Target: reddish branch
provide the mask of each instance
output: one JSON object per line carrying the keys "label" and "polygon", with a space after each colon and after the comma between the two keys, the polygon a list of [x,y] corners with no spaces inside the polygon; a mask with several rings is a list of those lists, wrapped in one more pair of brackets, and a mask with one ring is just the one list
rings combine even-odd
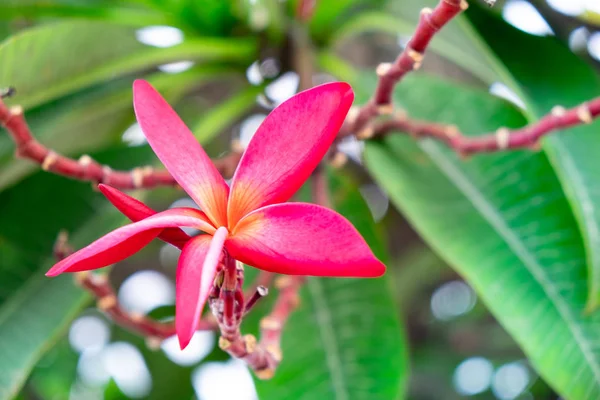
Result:
{"label": "reddish branch", "polygon": [[[104,183],[120,189],[128,189],[151,188],[159,186],[177,186],[177,183],[167,171],[157,170],[150,166],[139,167],[128,171],[121,171],[113,170],[108,166],[100,164],[87,155],[83,155],[77,160],[65,157],[44,146],[34,138],[25,120],[22,106],[8,107],[0,98],[0,125],[4,126],[15,143],[16,147],[16,157],[26,158],[41,165],[43,170],[66,176],[75,179],[97,183]],[[235,151],[222,158],[214,161],[217,168],[226,177],[231,177],[242,154]],[[2,93],[2,97],[8,96],[12,93]]]}
{"label": "reddish branch", "polygon": [[260,343],[252,334],[242,335],[240,328],[243,316],[255,303],[257,299],[266,296],[266,289],[262,286],[258,286],[255,294],[245,303],[242,290],[243,280],[243,264],[236,261],[224,252],[222,263],[222,268],[217,277],[209,301],[210,307],[216,318],[221,335],[219,342],[219,347],[234,357],[244,360],[260,379],[266,379],[271,378],[282,357],[280,346],[281,330],[289,314],[298,302],[297,291],[294,285],[295,280],[288,277],[281,277],[276,280],[276,286],[279,290],[279,295],[271,313],[260,321],[261,335]]}
{"label": "reddish branch", "polygon": [[[116,295],[106,275],[99,275],[87,271],[75,273],[75,278],[78,284],[90,292],[97,300],[97,307],[104,312],[116,323],[142,336],[147,338],[149,344],[154,346],[159,344],[165,339],[171,336],[175,335],[175,327],[173,323],[163,323],[147,317],[141,314],[126,311],[119,303]],[[54,247],[54,255],[59,262],[74,251],[68,243],[68,238],[66,232],[61,232],[59,235]],[[198,330],[210,330],[215,329],[216,325],[215,321],[210,319],[201,319]]]}
{"label": "reddish branch", "polygon": [[456,126],[439,124],[423,121],[411,120],[402,113],[397,113],[394,118],[369,124],[361,133],[358,139],[366,139],[396,132],[404,132],[417,137],[431,137],[442,141],[461,155],[468,155],[476,153],[500,151],[523,148],[539,149],[539,140],[544,136],[554,131],[582,124],[589,124],[600,115],[600,97],[581,104],[568,110],[560,106],[554,107],[551,112],[537,122],[522,128],[513,130],[502,127],[495,132],[477,136],[466,136],[460,132]]}
{"label": "reddish branch", "polygon": [[467,0],[440,0],[439,4],[434,9],[426,8],[422,9],[419,22],[413,35],[404,49],[393,63],[383,63],[378,66],[376,71],[379,78],[378,84],[372,97],[364,106],[353,111],[347,119],[342,132],[358,132],[373,118],[379,115],[388,115],[393,112],[392,99],[392,93],[395,86],[407,73],[420,68],[428,45],[435,34],[454,17],[468,8]]}

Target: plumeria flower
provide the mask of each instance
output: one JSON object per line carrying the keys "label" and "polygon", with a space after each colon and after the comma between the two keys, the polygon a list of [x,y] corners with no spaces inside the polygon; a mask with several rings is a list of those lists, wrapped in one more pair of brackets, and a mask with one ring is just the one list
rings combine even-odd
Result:
{"label": "plumeria flower", "polygon": [[[347,219],[332,210],[314,204],[286,202],[304,183],[328,150],[343,122],[353,100],[353,92],[347,83],[328,83],[297,94],[272,111],[259,128],[244,153],[229,187],[193,135],[169,105],[146,81],[137,80],[133,87],[134,107],[137,119],[151,147],[170,173],[200,208],[175,208],[157,213],[142,203],[109,186],[100,185],[100,189],[113,204],[134,222],[111,232],[61,261],[50,269],[46,276],[55,276],[65,272],[92,270],[110,265],[134,254],[157,237],[182,249],[176,274],[176,331],[182,348],[186,347],[195,331],[204,305],[207,299],[224,252],[235,259],[257,268],[282,274],[342,277],[377,277],[385,273],[385,267],[373,254],[364,240]],[[204,233],[190,238],[180,227],[193,227]]]}

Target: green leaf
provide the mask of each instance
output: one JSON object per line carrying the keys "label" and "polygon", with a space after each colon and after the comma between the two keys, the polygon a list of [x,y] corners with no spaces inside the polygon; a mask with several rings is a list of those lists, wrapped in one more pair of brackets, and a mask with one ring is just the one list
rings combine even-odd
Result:
{"label": "green leaf", "polygon": [[[38,141],[59,153],[68,156],[79,155],[83,153],[97,151],[110,145],[120,143],[123,131],[134,122],[131,83],[129,79],[98,88],[51,103],[25,114],[32,133]],[[188,91],[210,79],[220,78],[231,73],[231,68],[200,66],[179,74],[155,74],[146,78],[163,94],[169,102],[175,103]],[[14,142],[5,134],[0,134],[0,190],[16,182],[24,176],[40,167],[29,160],[16,159],[14,155]]]}
{"label": "green leaf", "polygon": [[19,104],[27,109],[106,80],[157,65],[182,60],[204,61],[209,60],[240,61],[250,64],[256,49],[254,40],[240,39],[193,38],[179,45],[167,48],[152,48],[137,42],[134,29],[121,26],[89,21],[70,21],[36,27],[12,36],[0,45],[0,86],[15,86],[19,94],[15,99],[7,99],[8,104]]}
{"label": "green leaf", "polygon": [[[595,399],[600,397],[600,356],[598,352],[597,326],[600,322],[600,315],[587,316],[582,313],[586,296],[586,262],[583,242],[570,207],[546,154],[521,151],[475,156],[467,161],[462,160],[440,143],[429,140],[416,141],[406,135],[397,134],[367,144],[365,158],[368,169],[427,242],[473,286],[494,315],[520,345],[542,377],[563,396],[570,399]],[[411,74],[395,92],[395,99],[415,118],[455,124],[464,132],[471,135],[494,130],[499,126],[517,127],[527,122],[521,113],[509,104],[488,94]]]}
{"label": "green leaf", "polygon": [[[595,97],[600,93],[600,77],[596,71],[554,38],[533,36],[522,32],[489,13],[483,12],[477,7],[473,7],[468,16],[504,69],[508,82],[521,96],[528,108],[527,116],[530,122],[534,122],[549,112],[555,104],[570,108]],[[599,123],[574,128],[555,133],[543,140],[543,147],[549,156],[573,208],[582,232],[586,240],[589,272],[587,310],[591,311],[600,306],[600,180],[597,173],[600,156],[600,143],[598,139]],[[547,68],[540,68],[539,65],[552,65]],[[536,62],[523,62],[534,59]]]}
{"label": "green leaf", "polygon": [[[264,399],[308,398],[321,399],[394,399],[405,392],[408,374],[407,346],[405,336],[398,319],[398,311],[392,296],[389,276],[376,279],[340,279],[308,278],[301,294],[301,305],[292,315],[285,328],[282,341],[283,361],[277,370],[275,377],[268,381],[256,381],[258,393]],[[351,221],[371,246],[374,252],[381,258],[385,242],[356,186],[346,176],[336,176],[333,182],[332,198],[337,210]]]}
{"label": "green leaf", "polygon": [[126,26],[168,25],[175,25],[174,21],[165,13],[160,13],[150,10],[124,6],[101,4],[96,5],[90,4],[65,4],[61,2],[52,2],[36,0],[32,1],[15,0],[11,1],[3,0],[0,5],[0,19],[13,20],[17,18],[22,18],[35,19],[48,17],[65,18],[73,18],[93,20],[98,20]]}

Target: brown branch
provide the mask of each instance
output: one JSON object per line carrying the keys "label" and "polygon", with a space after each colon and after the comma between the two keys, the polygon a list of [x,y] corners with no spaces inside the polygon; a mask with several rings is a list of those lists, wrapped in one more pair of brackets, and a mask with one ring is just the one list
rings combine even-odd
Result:
{"label": "brown branch", "polygon": [[366,104],[359,108],[352,109],[341,130],[346,134],[359,132],[370,120],[379,115],[388,115],[393,112],[392,93],[395,86],[407,73],[420,68],[428,45],[435,34],[454,17],[468,8],[467,0],[440,0],[439,4],[433,9],[427,8],[422,9],[419,21],[414,34],[404,49],[393,63],[383,63],[378,66],[376,71],[379,78],[374,94]]}
{"label": "brown branch", "polygon": [[[92,294],[97,300],[97,308],[107,314],[115,323],[132,331],[146,338],[149,345],[153,347],[159,346],[161,341],[176,334],[174,323],[166,323],[160,322],[138,313],[128,312],[119,304],[117,296],[112,287],[106,275],[101,275],[95,274],[89,271],[75,273],[75,279],[78,284]],[[69,244],[66,232],[61,232],[58,237],[54,247],[54,254],[57,261],[61,260],[72,254],[73,250]],[[197,330],[212,330],[216,328],[216,322],[212,319],[201,319]]]}
{"label": "brown branch", "polygon": [[459,154],[464,156],[476,153],[492,152],[525,148],[535,149],[539,148],[539,140],[546,135],[554,131],[582,124],[592,123],[594,119],[600,116],[600,97],[567,110],[560,106],[555,106],[551,112],[536,122],[522,128],[513,130],[503,127],[494,132],[478,136],[466,136],[453,125],[438,124],[425,121],[412,120],[400,111],[391,119],[372,123],[365,128],[358,139],[365,139],[382,136],[394,132],[402,132],[410,134],[416,138],[429,137],[439,140],[445,143]]}
{"label": "brown branch", "polygon": [[[40,165],[43,170],[79,180],[107,184],[120,189],[138,189],[143,188],[147,189],[159,186],[177,186],[177,183],[166,170],[156,170],[150,166],[139,167],[128,171],[122,171],[112,170],[109,166],[100,164],[87,155],[83,155],[77,160],[63,156],[44,146],[34,138],[24,117],[23,108],[19,106],[8,107],[1,99],[13,93],[12,89],[7,89],[0,97],[0,125],[5,127],[16,146],[16,156],[20,158],[26,158]],[[224,157],[214,161],[217,168],[224,176],[231,177],[241,157],[241,152],[234,151]]]}

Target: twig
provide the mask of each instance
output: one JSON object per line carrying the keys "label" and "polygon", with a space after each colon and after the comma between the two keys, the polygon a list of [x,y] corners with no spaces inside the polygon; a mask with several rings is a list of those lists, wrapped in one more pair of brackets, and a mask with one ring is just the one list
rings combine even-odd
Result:
{"label": "twig", "polygon": [[404,49],[393,63],[383,63],[378,66],[376,71],[379,78],[377,86],[371,99],[363,106],[352,110],[342,128],[342,132],[359,132],[373,118],[379,115],[388,115],[393,113],[392,94],[395,85],[409,72],[420,68],[428,45],[435,34],[454,17],[468,8],[467,0],[440,0],[439,4],[433,9],[427,8],[422,8],[419,22],[413,35]]}
{"label": "twig", "polygon": [[249,298],[247,302],[245,304],[243,315],[245,316],[249,311],[251,311],[255,304],[261,299],[267,296],[269,292],[268,288],[265,286],[261,285],[257,286],[254,292]]}
{"label": "twig", "polygon": [[[174,324],[170,322],[165,323],[154,320],[138,313],[128,312],[119,304],[118,299],[106,275],[100,275],[87,271],[75,273],[75,279],[78,284],[90,292],[97,300],[97,307],[108,315],[115,323],[128,329],[146,338],[149,346],[154,348],[159,346],[162,341],[176,333]],[[54,247],[54,254],[58,262],[74,252],[68,242],[68,235],[64,231],[59,234]],[[216,324],[214,320],[208,319],[202,319],[197,330],[212,330],[216,328]]]}
{"label": "twig", "polygon": [[[261,321],[261,340],[258,344],[255,336],[248,334],[242,336],[240,328],[241,322],[246,309],[251,307],[251,301],[244,304],[242,289],[243,279],[243,265],[224,253],[222,269],[213,289],[213,293],[209,299],[210,308],[215,316],[221,333],[219,340],[219,347],[234,357],[245,361],[260,379],[267,379],[273,376],[275,369],[281,360],[281,353],[279,342],[281,328],[289,312],[285,313],[281,310],[282,304],[287,305],[289,301],[285,288],[281,288],[279,295],[272,313]],[[279,324],[279,334],[273,334],[274,324]]]}
{"label": "twig", "polygon": [[[128,171],[121,171],[113,170],[108,166],[100,164],[87,155],[83,155],[77,160],[65,157],[44,146],[34,138],[25,120],[22,106],[7,107],[0,98],[0,125],[4,126],[15,143],[16,147],[16,157],[26,158],[40,165],[43,170],[83,181],[107,184],[120,189],[130,189],[151,188],[159,186],[177,186],[177,183],[167,171],[157,170],[150,166],[139,167]],[[217,168],[224,176],[231,177],[241,157],[241,152],[234,151],[226,156],[214,161]],[[2,92],[2,97],[12,94],[14,90],[8,89]]]}
{"label": "twig", "polygon": [[456,126],[413,120],[409,118],[402,112],[397,112],[393,118],[367,125],[359,139],[365,139],[382,136],[394,132],[402,132],[410,134],[416,138],[425,137],[431,137],[444,142],[459,154],[464,156],[476,153],[502,151],[522,148],[539,149],[539,139],[551,132],[573,126],[592,123],[594,119],[600,116],[600,97],[567,110],[560,106],[555,106],[551,112],[536,122],[522,128],[513,130],[503,127],[494,132],[477,136],[466,136],[458,130]]}

